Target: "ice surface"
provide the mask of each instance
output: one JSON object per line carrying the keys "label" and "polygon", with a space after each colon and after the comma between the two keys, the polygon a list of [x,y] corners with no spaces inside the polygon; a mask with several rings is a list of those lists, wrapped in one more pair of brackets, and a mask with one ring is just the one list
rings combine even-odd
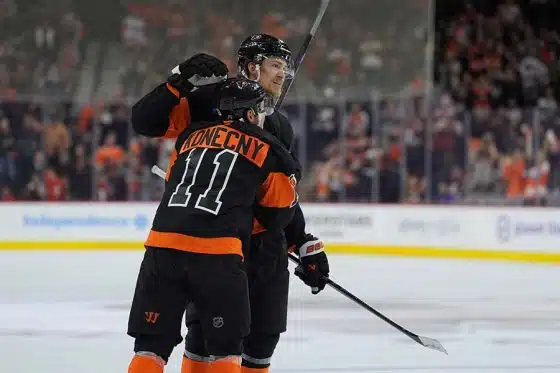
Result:
{"label": "ice surface", "polygon": [[[402,372],[425,373],[460,372],[525,373],[560,372],[560,270],[556,267],[518,264],[422,260],[370,257],[331,256],[332,278],[380,311],[417,334],[438,339],[449,352],[449,356],[420,346],[330,289],[314,297],[296,278],[292,281],[288,332],[284,334],[273,361],[272,373],[321,372],[343,373],[362,372]],[[126,372],[132,349],[132,339],[126,336],[127,315],[142,252],[27,252],[23,253],[3,252],[0,256],[0,372],[29,373],[71,373]],[[167,372],[179,373],[181,349],[178,345],[167,367]]]}

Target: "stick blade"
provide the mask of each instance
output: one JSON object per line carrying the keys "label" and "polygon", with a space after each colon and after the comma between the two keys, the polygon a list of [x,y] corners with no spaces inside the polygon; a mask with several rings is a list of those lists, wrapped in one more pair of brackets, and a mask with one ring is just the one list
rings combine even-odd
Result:
{"label": "stick blade", "polygon": [[442,352],[448,355],[448,352],[438,340],[426,337],[420,336],[418,336],[419,343],[426,347]]}

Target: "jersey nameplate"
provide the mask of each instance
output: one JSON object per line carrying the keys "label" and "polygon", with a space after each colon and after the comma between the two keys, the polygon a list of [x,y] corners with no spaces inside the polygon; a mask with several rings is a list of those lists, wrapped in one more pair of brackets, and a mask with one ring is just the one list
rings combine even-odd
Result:
{"label": "jersey nameplate", "polygon": [[186,152],[194,148],[227,149],[235,152],[241,155],[259,167],[262,167],[268,153],[270,146],[261,140],[253,136],[246,134],[228,126],[219,125],[197,130],[190,134],[181,146],[179,154]]}

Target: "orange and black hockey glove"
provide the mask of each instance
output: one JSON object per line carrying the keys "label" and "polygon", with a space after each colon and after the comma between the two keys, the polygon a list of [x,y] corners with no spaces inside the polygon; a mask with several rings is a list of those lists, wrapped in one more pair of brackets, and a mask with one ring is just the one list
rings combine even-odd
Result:
{"label": "orange and black hockey glove", "polygon": [[324,242],[311,234],[306,234],[304,243],[298,246],[295,251],[300,256],[301,264],[295,269],[295,275],[299,277],[305,284],[311,287],[313,294],[316,294],[323,290],[326,284],[326,280],[329,275],[329,263],[324,248]]}
{"label": "orange and black hockey glove", "polygon": [[168,78],[167,82],[180,92],[181,96],[185,96],[196,87],[217,83],[226,79],[229,71],[226,65],[219,59],[213,56],[203,53],[199,53],[186,60],[171,70],[172,75]]}

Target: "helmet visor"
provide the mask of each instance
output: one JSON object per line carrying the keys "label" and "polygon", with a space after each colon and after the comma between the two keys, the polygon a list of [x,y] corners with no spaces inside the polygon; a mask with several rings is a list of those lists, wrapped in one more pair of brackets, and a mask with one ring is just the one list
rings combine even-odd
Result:
{"label": "helmet visor", "polygon": [[294,67],[293,60],[288,56],[268,56],[263,59],[262,64],[264,66],[274,74],[276,74],[281,71],[286,79],[292,79],[294,76]]}

